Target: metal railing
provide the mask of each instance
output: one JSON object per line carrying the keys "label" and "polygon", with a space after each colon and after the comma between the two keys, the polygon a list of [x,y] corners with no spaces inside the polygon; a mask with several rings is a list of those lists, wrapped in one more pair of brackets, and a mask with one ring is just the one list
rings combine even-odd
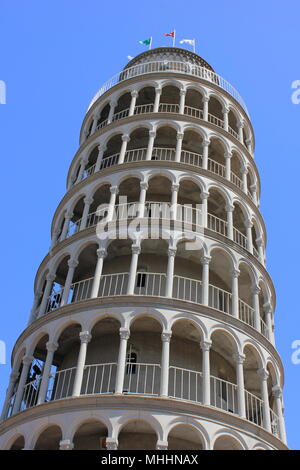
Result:
{"label": "metal railing", "polygon": [[209,306],[225,313],[230,314],[231,314],[232,309],[231,308],[231,302],[232,294],[224,290],[210,284],[209,285]]}
{"label": "metal railing", "polygon": [[20,409],[23,410],[31,407],[36,405],[37,403],[40,388],[42,377],[40,376],[34,380],[26,384],[24,388],[23,393]]}
{"label": "metal railing", "polygon": [[65,369],[51,373],[50,376],[46,396],[46,401],[52,401],[61,399],[66,398],[72,396],[73,388],[75,379],[76,371],[76,366],[71,368]]}
{"label": "metal railing", "polygon": [[208,213],[207,216],[207,228],[213,231],[221,234],[227,237],[228,229],[227,230],[228,225],[226,221],[217,217],[212,214]]}
{"label": "metal railing", "polygon": [[200,154],[184,150],[182,150],[181,153],[180,162],[183,163],[188,164],[193,166],[202,167],[203,156]]}
{"label": "metal railing", "polygon": [[134,113],[135,114],[140,114],[149,113],[153,112],[154,108],[154,104],[152,102],[151,104],[147,104],[135,106]]}
{"label": "metal railing", "polygon": [[117,363],[104,363],[102,364],[97,364],[87,365],[84,367],[84,371],[81,389],[81,395],[100,394],[110,394],[115,392],[115,383],[116,379]]}
{"label": "metal railing", "polygon": [[210,380],[211,392],[211,405],[224,411],[233,413],[238,415],[237,385],[219,378],[211,376]]}
{"label": "metal railing", "polygon": [[139,271],[136,274],[136,280],[134,292],[135,295],[158,296],[164,296],[166,288],[166,274],[162,273],[155,273]]}
{"label": "metal railing", "polygon": [[202,302],[202,283],[200,280],[192,279],[185,277],[174,275],[173,278],[173,292],[172,297],[181,300],[183,300],[199,304],[203,303]]}
{"label": "metal railing", "polygon": [[228,93],[238,102],[249,116],[247,108],[242,98],[236,89],[220,75],[206,68],[191,63],[178,61],[166,60],[162,61],[156,61],[139,64],[133,66],[125,69],[111,77],[108,81],[104,83],[94,96],[88,107],[88,111],[96,100],[108,90],[119,83],[128,79],[146,74],[169,72],[175,72],[197,77],[206,81],[212,83]]}
{"label": "metal railing", "polygon": [[117,273],[115,274],[105,274],[101,276],[98,294],[98,297],[117,296],[126,295],[129,275],[129,273]]}
{"label": "metal railing", "polygon": [[215,161],[210,158],[208,158],[208,171],[210,171],[224,178],[225,178],[226,173],[226,169],[225,166]]}
{"label": "metal railing", "polygon": [[146,158],[147,148],[141,148],[139,149],[129,150],[125,152],[124,162],[127,163],[139,161],[146,160]]}
{"label": "metal railing", "polygon": [[236,174],[231,171],[231,173],[230,178],[232,183],[240,189],[242,190],[243,186],[243,182],[242,181]]}
{"label": "metal railing", "polygon": [[245,390],[245,399],[246,415],[246,419],[258,425],[258,426],[263,427],[263,401],[255,395]]}
{"label": "metal railing", "polygon": [[229,126],[228,127],[228,131],[232,136],[238,140],[239,140],[239,136],[238,132],[237,132]]}
{"label": "metal railing", "polygon": [[195,118],[202,119],[204,118],[203,111],[204,110],[188,106],[185,106],[184,109],[184,114]]}
{"label": "metal railing", "polygon": [[160,103],[159,105],[158,112],[177,113],[179,113],[179,106],[178,104]]}
{"label": "metal railing", "polygon": [[246,303],[240,299],[239,300],[239,319],[255,328],[254,313],[254,309],[251,307]]}
{"label": "metal railing", "polygon": [[233,228],[233,238],[234,242],[241,246],[243,248],[247,250],[247,237],[243,234],[237,229],[234,226]]}
{"label": "metal railing", "polygon": [[209,113],[208,114],[208,122],[209,122],[221,128],[224,128],[224,121],[221,119]]}
{"label": "metal railing", "polygon": [[112,122],[113,122],[120,119],[127,117],[128,117],[129,113],[129,108],[122,110],[119,112],[114,114],[112,118]]}
{"label": "metal railing", "polygon": [[192,370],[178,367],[170,366],[169,369],[169,396],[176,399],[185,400],[201,403],[202,401],[202,372]]}
{"label": "metal railing", "polygon": [[159,395],[160,391],[160,387],[161,369],[160,364],[136,363],[131,362],[127,362],[126,365],[124,381],[123,392],[125,393],[132,394],[155,395],[155,396]]}

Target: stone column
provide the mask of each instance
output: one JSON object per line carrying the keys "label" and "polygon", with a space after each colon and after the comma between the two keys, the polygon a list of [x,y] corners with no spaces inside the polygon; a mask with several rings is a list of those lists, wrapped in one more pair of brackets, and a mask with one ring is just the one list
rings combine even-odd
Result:
{"label": "stone column", "polygon": [[186,91],[187,90],[181,89],[180,92],[180,99],[179,110],[179,114],[184,114],[185,101]]}
{"label": "stone column", "polygon": [[258,248],[259,257],[259,261],[264,265],[264,248],[263,239],[260,237],[256,239],[257,246]]}
{"label": "stone column", "polygon": [[132,245],[132,253],[130,269],[128,282],[127,295],[133,295],[135,286],[137,267],[138,261],[138,257],[141,251],[140,246],[134,245]]}
{"label": "stone column", "polygon": [[57,229],[53,232],[53,236],[51,242],[50,250],[52,250],[58,241],[59,233],[60,235],[60,231],[61,230]]}
{"label": "stone column", "polygon": [[240,417],[245,418],[246,418],[245,394],[244,381],[244,375],[243,364],[245,360],[245,355],[243,354],[237,353],[233,355],[236,365],[237,388],[238,402],[238,412]]}
{"label": "stone column", "polygon": [[253,301],[254,317],[254,326],[257,331],[261,332],[260,309],[259,300],[259,296],[260,290],[259,286],[255,285],[251,289]]}
{"label": "stone column", "polygon": [[167,397],[169,394],[169,367],[170,345],[170,339],[171,341],[172,332],[170,331],[163,331],[162,336],[161,334],[162,345],[161,368],[160,392],[160,396],[164,396]]}
{"label": "stone column", "polygon": [[226,150],[224,155],[225,157],[225,178],[229,181],[231,181],[231,163],[232,153],[227,151]]}
{"label": "stone column", "polygon": [[248,188],[247,179],[248,169],[245,165],[241,165],[240,168],[240,169],[242,176],[242,189],[245,194],[248,194]]}
{"label": "stone column", "polygon": [[270,432],[271,432],[270,411],[269,402],[268,389],[267,380],[269,375],[268,371],[263,368],[262,368],[257,371],[261,381],[261,393],[263,404],[263,424],[265,428],[266,429]]}
{"label": "stone column", "polygon": [[52,273],[49,273],[46,277],[46,285],[44,291],[42,301],[39,310],[38,314],[38,318],[45,314],[49,296],[50,296],[52,288],[53,283],[56,277],[56,274]]}
{"label": "stone column", "polygon": [[9,412],[10,401],[12,397],[16,382],[19,376],[19,372],[15,371],[12,371],[10,375],[9,384],[6,393],[6,395],[2,411],[1,417],[1,421],[2,421],[7,418],[8,410]]}
{"label": "stone column", "polygon": [[114,100],[111,100],[109,104],[110,104],[110,109],[107,121],[109,125],[112,121],[114,113],[115,108],[117,104],[118,103]]}
{"label": "stone column", "polygon": [[19,382],[15,400],[12,412],[12,414],[15,414],[19,412],[23,396],[25,386],[28,375],[31,365],[32,364],[33,356],[25,356],[22,361],[23,365],[23,366]]}
{"label": "stone column", "polygon": [[223,113],[224,129],[227,133],[228,131],[228,127],[229,127],[228,123],[228,119],[229,109],[227,106],[224,106],[223,109]]}
{"label": "stone column", "polygon": [[266,302],[263,306],[265,315],[266,323],[268,330],[268,338],[271,343],[275,346],[275,344],[273,332],[273,324],[272,320],[273,314],[272,307],[270,303],[271,302]]}
{"label": "stone column", "polygon": [[102,145],[99,145],[98,148],[98,154],[95,167],[94,173],[98,172],[100,169],[103,158],[104,152],[106,147]]}
{"label": "stone column", "polygon": [[240,270],[233,269],[232,272],[232,315],[237,318],[239,318],[239,297],[238,278],[240,274]]}
{"label": "stone column", "polygon": [[99,112],[98,110],[94,113],[93,118],[93,123],[91,131],[91,135],[95,133],[97,125],[97,122],[99,118]]}
{"label": "stone column", "polygon": [[146,155],[146,160],[151,160],[152,156],[153,149],[155,137],[156,137],[156,132],[152,130],[153,131],[149,131],[149,138],[147,150]]}
{"label": "stone column", "polygon": [[91,334],[87,331],[85,331],[80,333],[80,339],[81,343],[80,348],[77,365],[75,378],[74,383],[72,396],[80,396],[83,376],[86,358],[87,350],[87,346],[91,339]]}
{"label": "stone column", "polygon": [[120,337],[120,341],[117,367],[116,378],[115,393],[118,394],[122,394],[123,392],[123,388],[125,371],[126,365],[127,343],[130,336],[130,332],[128,329],[124,328],[121,327],[119,331]]}
{"label": "stone column", "polygon": [[80,166],[80,168],[76,182],[76,184],[80,182],[82,180],[84,171],[87,163],[87,161],[84,157],[81,161]]}
{"label": "stone column", "polygon": [[250,219],[246,219],[248,220],[245,220],[246,231],[247,235],[247,249],[252,255],[253,253],[253,247],[252,234],[252,230],[253,224],[251,220]]}
{"label": "stone column", "polygon": [[209,304],[209,265],[212,257],[204,256],[201,258],[202,270],[202,304],[206,306],[210,305]]}
{"label": "stone column", "polygon": [[242,120],[237,123],[238,131],[239,140],[242,144],[243,142],[243,120]]}
{"label": "stone column", "polygon": [[97,257],[98,257],[94,276],[91,294],[91,298],[97,298],[99,294],[99,289],[101,278],[103,266],[104,258],[106,257],[107,253],[106,249],[104,248],[100,248],[98,249],[97,250]]}
{"label": "stone column", "polygon": [[47,342],[46,346],[47,350],[47,354],[46,359],[43,370],[43,374],[39,393],[37,403],[37,405],[45,402],[48,386],[51,369],[53,361],[54,352],[56,351],[58,347],[58,343],[53,343]]}
{"label": "stone column", "polygon": [[145,207],[146,195],[148,188],[148,183],[146,182],[141,182],[140,185],[140,195],[139,199],[138,216],[139,218],[143,218],[144,217]]}
{"label": "stone column", "polygon": [[234,206],[232,205],[227,204],[226,206],[227,224],[227,237],[232,240],[234,239],[233,228],[233,216]]}
{"label": "stone column", "polygon": [[60,241],[63,241],[67,236],[70,222],[72,217],[73,217],[73,213],[67,211],[65,214],[65,218],[63,227],[61,237],[60,236]]}
{"label": "stone column", "polygon": [[173,183],[171,187],[171,219],[173,220],[177,220],[177,204],[178,198],[179,184],[175,183]]}
{"label": "stone column", "polygon": [[156,450],[168,450],[168,441],[162,441],[158,440],[156,446]]}
{"label": "stone column", "polygon": [[169,247],[168,252],[168,259],[167,272],[166,287],[166,291],[165,296],[171,298],[172,298],[173,294],[173,288],[174,268],[176,252],[176,248]]}
{"label": "stone column", "polygon": [[182,143],[184,135],[183,133],[177,132],[177,140],[175,156],[175,160],[176,162],[180,162],[181,159]]}
{"label": "stone column", "polygon": [[62,300],[61,301],[60,306],[64,306],[64,305],[68,304],[68,300],[71,286],[72,283],[75,270],[78,265],[78,261],[74,259],[69,259],[68,263],[68,267],[69,267],[67,276],[63,290]]}
{"label": "stone column", "polygon": [[210,397],[210,350],[212,343],[211,341],[201,341],[200,346],[201,344],[202,354],[202,366],[203,400],[203,405],[210,405],[211,400]]}
{"label": "stone column", "polygon": [[87,221],[89,213],[90,206],[93,202],[94,201],[92,197],[85,197],[84,200],[84,208],[82,216],[79,230],[81,230],[85,229],[87,225]]}
{"label": "stone column", "polygon": [[124,162],[125,155],[127,147],[127,145],[130,140],[130,139],[129,135],[124,134],[123,136],[122,134],[122,144],[119,156],[118,163],[119,164],[123,164]]}
{"label": "stone column", "polygon": [[206,121],[208,121],[208,107],[210,98],[208,96],[204,96],[202,99],[203,105],[203,119]]}
{"label": "stone column", "polygon": [[42,295],[43,295],[43,292],[40,290],[38,290],[35,295],[34,298],[34,300],[30,315],[28,323],[29,326],[36,318],[36,317],[38,314],[37,308]]}
{"label": "stone column", "polygon": [[158,87],[156,88],[155,89],[155,98],[153,112],[156,113],[158,112],[159,108],[160,101],[160,97],[162,92],[162,89]]}
{"label": "stone column", "polygon": [[61,440],[59,443],[59,450],[73,450],[74,446],[73,442],[69,439],[65,439],[67,440]]}
{"label": "stone column", "polygon": [[118,192],[118,187],[116,186],[111,186],[110,188],[110,192],[111,194],[110,199],[107,216],[107,221],[111,221],[113,220],[115,205],[116,199]]}
{"label": "stone column", "polygon": [[114,450],[118,450],[118,443],[116,439],[107,437],[106,440],[106,450],[110,450],[108,451]]}
{"label": "stone column", "polygon": [[278,427],[280,439],[285,443],[287,443],[285,425],[283,416],[282,403],[282,391],[281,386],[277,385],[272,388],[272,393],[275,400],[276,409],[276,413],[278,417]]}
{"label": "stone column", "polygon": [[203,169],[208,169],[208,155],[210,140],[206,139],[204,139],[202,143],[203,151],[203,158],[202,165]]}
{"label": "stone column", "polygon": [[135,115],[134,114],[134,113],[136,102],[139,92],[135,90],[134,89],[131,93],[131,100],[129,112],[129,116]]}
{"label": "stone column", "polygon": [[250,191],[251,189],[253,201],[255,205],[258,205],[258,199],[257,190],[257,186],[258,185],[254,184],[250,186]]}
{"label": "stone column", "polygon": [[249,139],[246,139],[246,143],[247,149],[249,152],[250,153],[252,154],[252,142],[251,138],[247,138]]}

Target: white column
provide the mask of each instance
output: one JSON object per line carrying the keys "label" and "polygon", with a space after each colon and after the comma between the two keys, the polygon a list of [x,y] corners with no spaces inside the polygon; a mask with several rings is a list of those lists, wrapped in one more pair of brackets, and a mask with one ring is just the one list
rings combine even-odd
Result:
{"label": "white column", "polygon": [[130,141],[130,139],[129,135],[124,134],[123,136],[122,134],[122,144],[119,156],[118,163],[118,164],[122,164],[124,161],[126,151],[128,142]]}
{"label": "white column", "polygon": [[25,356],[22,361],[23,365],[23,366],[19,382],[15,400],[13,408],[12,414],[19,412],[23,396],[25,384],[26,382],[31,364],[32,364],[33,356]]}
{"label": "white column", "polygon": [[89,213],[90,206],[93,202],[94,201],[92,197],[85,197],[84,200],[84,208],[82,216],[79,230],[82,230],[86,228],[87,222],[88,217]]}
{"label": "white column", "polygon": [[211,400],[210,399],[210,350],[212,343],[211,341],[201,341],[200,346],[201,344],[202,354],[202,371],[203,399],[203,404],[206,405],[210,405]]}
{"label": "white column", "polygon": [[271,343],[275,346],[274,336],[273,331],[273,324],[272,320],[273,314],[272,307],[270,303],[271,302],[266,302],[263,306],[265,315],[265,319],[268,330],[268,338]]}
{"label": "white column", "polygon": [[139,246],[135,245],[132,245],[132,253],[130,269],[128,282],[127,295],[133,295],[135,286],[137,268],[138,260],[139,255],[141,250]]}
{"label": "white column", "polygon": [[240,274],[240,270],[233,269],[232,272],[232,315],[237,318],[239,318],[239,297],[238,278]]}
{"label": "white column", "polygon": [[276,409],[276,413],[278,417],[278,421],[279,435],[281,440],[285,443],[287,443],[285,425],[283,416],[282,403],[282,391],[281,386],[277,385],[272,388],[272,393],[275,400]]}
{"label": "white column", "polygon": [[233,355],[233,356],[236,366],[237,387],[238,401],[238,412],[240,417],[245,418],[246,416],[245,396],[244,379],[244,375],[243,364],[245,360],[245,355],[243,354],[237,353]]}
{"label": "white column", "polygon": [[208,121],[208,107],[210,98],[206,96],[204,96],[202,100],[203,104],[203,119],[206,121]]}
{"label": "white column", "polygon": [[233,216],[234,206],[232,205],[227,204],[226,207],[227,225],[227,237],[232,240],[234,239],[233,232]]}
{"label": "white column", "polygon": [[121,327],[119,331],[120,337],[120,341],[117,367],[116,378],[115,393],[118,394],[122,394],[123,392],[124,377],[125,373],[126,363],[127,343],[130,336],[130,332],[128,329],[124,328]]}
{"label": "white column", "polygon": [[209,304],[209,265],[212,257],[204,256],[201,258],[202,270],[202,304],[206,306],[210,305]]}
{"label": "white column", "polygon": [[60,241],[63,241],[67,236],[70,222],[72,217],[73,217],[73,213],[67,211],[65,215],[65,218],[62,232],[60,237]]}
{"label": "white column", "polygon": [[182,143],[184,135],[183,133],[177,132],[177,140],[175,156],[175,160],[176,162],[180,162],[181,159]]}
{"label": "white column", "polygon": [[207,228],[208,226],[208,220],[207,216],[208,210],[207,208],[208,202],[209,193],[207,192],[202,191],[200,195],[200,196],[202,203],[202,218],[203,228]]}
{"label": "white column", "polygon": [[242,120],[237,123],[238,130],[239,140],[242,144],[243,142],[243,120]]}
{"label": "white column", "polygon": [[224,153],[225,159],[225,178],[229,181],[231,181],[231,163],[232,153],[230,152],[225,151],[225,155]]}
{"label": "white column", "polygon": [[263,239],[260,237],[259,236],[256,240],[257,245],[258,249],[259,256],[259,260],[264,266],[264,248]]}
{"label": "white column", "polygon": [[100,169],[103,158],[103,155],[106,148],[106,146],[100,145],[98,147],[98,154],[95,167],[94,173],[98,172]]}
{"label": "white column", "polygon": [[208,169],[208,155],[210,140],[206,139],[204,139],[202,143],[203,151],[203,158],[202,165],[203,169]]}
{"label": "white column", "polygon": [[224,106],[223,109],[223,116],[224,126],[224,130],[228,132],[228,120],[229,108],[226,106]]}
{"label": "white column", "polygon": [[183,89],[181,90],[180,91],[180,99],[179,110],[179,114],[184,114],[185,100],[186,92],[187,91]]}
{"label": "white column", "polygon": [[257,186],[258,185],[254,184],[250,186],[250,189],[252,193],[252,198],[255,205],[258,205],[258,199],[257,190]]}
{"label": "white column", "polygon": [[158,112],[159,108],[160,101],[160,97],[162,92],[162,89],[158,87],[156,88],[155,89],[155,98],[153,112],[156,113]]}
{"label": "white column", "polygon": [[134,115],[134,112],[137,98],[139,93],[135,90],[134,89],[131,93],[131,100],[129,112],[129,116],[130,116]]}
{"label": "white column", "polygon": [[110,189],[111,194],[110,199],[107,216],[107,221],[109,221],[113,220],[114,212],[115,207],[116,197],[118,193],[118,187],[116,186],[111,186]]}
{"label": "white column", "polygon": [[146,155],[146,160],[151,160],[153,150],[154,142],[156,136],[156,132],[154,131],[149,131],[149,138],[147,150]]}
{"label": "white column", "polygon": [[97,125],[97,123],[99,116],[99,111],[97,110],[93,116],[93,123],[91,131],[91,135],[95,133]]}
{"label": "white column", "polygon": [[55,281],[56,275],[53,273],[49,273],[46,277],[46,285],[44,291],[43,296],[39,310],[38,314],[38,318],[45,314],[46,309],[49,296],[50,296],[53,283],[54,279]]}
{"label": "white column", "polygon": [[171,187],[171,218],[172,220],[176,220],[177,216],[177,204],[178,198],[179,184],[175,183],[173,183]]}
{"label": "white column", "polygon": [[253,224],[251,220],[249,219],[248,218],[245,222],[247,237],[247,249],[252,255],[253,253],[253,247],[252,234],[252,230]]}
{"label": "white column", "polygon": [[140,185],[140,195],[139,199],[138,216],[139,218],[143,218],[144,217],[145,207],[146,195],[148,188],[148,183],[146,182],[141,182]]}
{"label": "white column", "polygon": [[82,180],[84,171],[87,163],[87,160],[86,159],[82,159],[80,164],[80,168],[76,182],[76,184],[80,182]]}
{"label": "white column", "polygon": [[271,432],[270,411],[269,402],[268,387],[267,382],[269,374],[268,371],[263,368],[262,368],[257,371],[261,381],[261,393],[263,404],[263,424],[266,429],[270,432]]}
{"label": "white column", "polygon": [[240,169],[242,176],[242,189],[245,194],[248,194],[248,188],[247,179],[248,169],[245,165],[241,165],[240,168]]}
{"label": "white column", "polygon": [[252,142],[251,138],[247,138],[249,139],[246,139],[246,143],[247,149],[249,152],[250,153],[252,154]]}
{"label": "white column", "polygon": [[174,268],[176,252],[176,248],[169,247],[168,252],[168,259],[167,272],[166,287],[166,291],[165,296],[169,298],[172,298],[173,294],[173,286]]}
{"label": "white column", "polygon": [[28,323],[29,326],[35,319],[38,314],[37,307],[43,293],[41,290],[38,290],[35,295],[34,298],[34,300],[30,315]]}
{"label": "white column", "polygon": [[59,443],[59,450],[64,450],[62,451],[69,450],[73,450],[74,446],[74,443],[69,439],[65,439],[67,440],[61,440]]}
{"label": "white column", "polygon": [[169,366],[170,346],[170,342],[172,334],[172,332],[170,331],[163,331],[161,336],[162,344],[161,368],[160,393],[160,396],[165,396],[166,398],[169,394]]}
{"label": "white column", "polygon": [[7,415],[9,408],[11,397],[12,397],[16,382],[19,376],[19,373],[15,371],[12,371],[10,375],[9,384],[6,393],[5,401],[3,407],[1,417],[1,421],[2,421],[7,418]]}
{"label": "white column", "polygon": [[260,312],[259,297],[260,290],[259,286],[258,286],[254,285],[256,286],[252,286],[251,292],[252,292],[253,305],[254,313],[254,326],[257,331],[261,332]]}
{"label": "white column", "polygon": [[53,236],[51,242],[50,250],[52,250],[58,241],[59,233],[60,235],[60,231],[61,230],[57,229],[53,232]]}
{"label": "white column", "polygon": [[118,450],[118,443],[116,439],[111,437],[107,437],[106,440],[106,450],[110,451],[113,450]]}
{"label": "white column", "polygon": [[48,386],[50,376],[51,368],[53,361],[54,352],[56,351],[58,347],[58,343],[53,343],[47,342],[46,346],[47,352],[46,360],[44,366],[42,379],[39,393],[37,403],[37,405],[45,402]]}
{"label": "white column", "polygon": [[158,440],[156,444],[156,450],[168,450],[168,441],[162,441]]}
{"label": "white column", "polygon": [[117,102],[113,100],[111,100],[109,104],[110,104],[110,109],[108,117],[108,123],[109,125],[112,121],[114,113],[115,108],[117,104]]}
{"label": "white column", "polygon": [[80,396],[82,382],[87,351],[87,346],[91,339],[91,334],[87,331],[85,331],[80,333],[80,339],[81,343],[80,348],[77,365],[75,378],[74,383],[72,396]]}
{"label": "white column", "polygon": [[99,289],[102,272],[104,260],[107,254],[107,252],[105,248],[100,248],[98,249],[97,250],[97,257],[98,257],[94,276],[91,294],[91,298],[97,298],[99,294]]}
{"label": "white column", "polygon": [[72,283],[75,270],[78,265],[78,261],[74,259],[69,259],[68,263],[68,267],[69,267],[63,291],[63,294],[60,306],[63,306],[67,304],[71,286]]}

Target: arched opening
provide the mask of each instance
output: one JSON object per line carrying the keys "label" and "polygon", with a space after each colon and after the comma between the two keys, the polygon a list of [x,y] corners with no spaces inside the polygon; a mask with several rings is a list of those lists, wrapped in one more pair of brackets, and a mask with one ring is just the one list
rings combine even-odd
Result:
{"label": "arched opening", "polygon": [[230,133],[234,135],[234,137],[238,138],[239,129],[238,126],[239,121],[238,117],[232,109],[231,108],[228,114],[228,124],[230,129],[229,130],[234,131]]}
{"label": "arched opening", "polygon": [[243,164],[243,162],[237,152],[233,151],[232,153],[231,162],[231,180],[235,185],[241,189],[242,189],[243,185],[242,178],[243,180],[242,171],[241,171]]}
{"label": "arched opening", "polygon": [[98,156],[99,151],[97,145],[90,153],[89,155],[87,164],[86,164],[83,176],[83,179],[93,174],[95,166]]}
{"label": "arched opening", "polygon": [[68,264],[70,257],[69,255],[66,255],[60,262],[56,270],[55,280],[53,281],[46,307],[45,313],[48,313],[59,308],[62,300],[63,290],[67,276],[68,270],[69,269]]}
{"label": "arched opening", "polygon": [[136,161],[145,160],[148,145],[149,137],[149,129],[144,127],[140,127],[131,132],[129,141],[127,145],[127,150],[125,156],[125,162],[129,162]]}
{"label": "arched opening", "polygon": [[169,126],[162,126],[157,130],[154,145],[152,156],[152,160],[160,160],[175,161],[175,153],[177,138],[177,133],[175,129]]}
{"label": "arched opening", "polygon": [[112,241],[107,248],[107,254],[104,260],[102,274],[99,289],[99,297],[106,296],[126,295],[128,283],[129,271],[131,261],[132,251],[131,247],[133,242],[129,239],[118,239]]}
{"label": "arched opening", "polygon": [[136,102],[135,114],[139,114],[141,112],[145,112],[145,108],[149,112],[153,111],[153,107],[155,99],[155,88],[152,86],[148,86],[143,88],[139,91],[139,93]]}
{"label": "arched opening", "polygon": [[127,111],[126,115],[128,115],[131,101],[131,93],[129,92],[127,92],[121,96],[118,100],[114,110],[114,117],[119,113],[124,112],[125,110]]}
{"label": "arched opening", "polygon": [[212,118],[216,118],[219,119],[223,124],[223,106],[221,102],[214,96],[210,96],[209,102],[208,105],[208,111],[211,118],[210,120],[213,122],[216,121]]}
{"label": "arched opening", "polygon": [[226,176],[225,171],[225,147],[223,143],[220,139],[213,137],[210,142],[209,146],[208,155],[208,170],[220,176],[224,177]]}
{"label": "arched opening", "polygon": [[226,211],[227,202],[223,194],[219,190],[214,188],[209,188],[209,196],[207,206],[207,212],[208,210],[207,218],[207,225],[208,229],[213,230],[213,231],[222,234],[220,235],[228,236],[227,212]]}
{"label": "arched opening", "polygon": [[159,112],[179,112],[180,91],[178,87],[171,85],[167,85],[162,88],[162,91],[160,101]]}
{"label": "arched opening", "polygon": [[67,233],[67,237],[71,236],[78,232],[79,230],[84,207],[84,196],[82,196],[77,202],[73,210],[73,215],[70,221]]}
{"label": "arched opening", "polygon": [[231,259],[227,253],[220,249],[217,248],[211,251],[211,258],[209,270],[209,305],[214,308],[223,312],[231,314],[232,312],[231,290],[232,278],[232,271],[233,267]]}
{"label": "arched opening", "polygon": [[132,420],[122,427],[118,439],[118,450],[155,450],[157,441],[157,437],[156,433],[148,422],[141,420]]}
{"label": "arched opening", "polygon": [[119,135],[115,135],[108,140],[106,148],[103,154],[103,158],[101,164],[101,168],[106,168],[113,165],[117,164],[122,144],[122,134],[117,134]]}
{"label": "arched opening", "polygon": [[111,193],[110,192],[110,184],[102,184],[94,193],[92,198],[93,200],[89,207],[89,212],[86,223],[86,228],[97,225],[98,222],[104,218],[107,214],[107,210],[109,205]]}
{"label": "arched opening", "polygon": [[97,121],[97,129],[99,129],[103,127],[107,124],[107,120],[109,115],[110,109],[110,105],[109,103],[105,105],[101,111],[100,115]]}
{"label": "arched opening", "polygon": [[185,100],[185,114],[187,114],[193,117],[201,118],[202,120],[203,116],[203,98],[202,94],[198,91],[192,88],[189,88],[186,93]]}
{"label": "arched opening", "polygon": [[105,424],[98,420],[94,419],[91,419],[86,422],[81,424],[77,430],[73,438],[74,450],[105,450],[106,446],[107,428]]}
{"label": "arched opening", "polygon": [[141,246],[141,252],[139,256],[137,270],[135,289],[135,294],[140,295],[164,296],[165,294],[166,279],[167,261],[167,253],[168,245],[167,241],[159,238],[155,239],[148,238],[142,241]]}
{"label": "arched opening", "polygon": [[253,299],[253,295],[252,290],[255,284],[253,272],[250,270],[249,266],[245,263],[241,263],[239,267],[240,273],[238,280],[239,304],[239,317],[240,319],[255,328],[254,308]]}
{"label": "arched opening", "polygon": [[23,450],[23,449],[25,445],[25,441],[24,436],[20,435],[17,437],[16,437],[14,441],[10,447],[9,450]]}
{"label": "arched opening", "polygon": [[256,349],[251,345],[246,345],[243,352],[245,356],[244,367],[245,400],[246,408],[246,416],[249,421],[251,421],[260,426],[263,426],[263,405],[261,393],[261,380],[258,372],[261,367],[261,361],[258,353]]}
{"label": "arched opening", "polygon": [[50,425],[41,433],[35,445],[34,450],[59,450],[60,441],[62,440],[62,432],[59,426],[55,425]]}
{"label": "arched opening", "polygon": [[234,202],[233,221],[233,238],[235,242],[244,248],[247,249],[247,244],[248,246],[247,240],[246,219],[246,215],[244,210],[243,210],[241,205],[237,202]]}
{"label": "arched opening", "polygon": [[198,133],[192,130],[185,130],[182,145],[181,158],[181,162],[188,164],[193,164],[191,165],[202,167],[202,161],[203,149],[202,144],[203,140],[202,136]]}
{"label": "arched opening", "polygon": [[214,450],[244,450],[243,447],[239,441],[233,437],[228,435],[222,435],[217,438],[214,444]]}
{"label": "arched opening", "polygon": [[193,426],[185,424],[178,424],[172,428],[168,436],[168,450],[204,450],[203,439],[199,431]]}

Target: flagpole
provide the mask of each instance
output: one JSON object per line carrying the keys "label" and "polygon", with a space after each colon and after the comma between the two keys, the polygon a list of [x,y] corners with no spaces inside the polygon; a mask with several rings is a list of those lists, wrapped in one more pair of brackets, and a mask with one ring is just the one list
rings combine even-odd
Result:
{"label": "flagpole", "polygon": [[176,34],[176,30],[174,29],[173,43],[173,47],[175,47],[175,42]]}
{"label": "flagpole", "polygon": [[151,49],[152,45],[152,35],[150,38],[149,51]]}

